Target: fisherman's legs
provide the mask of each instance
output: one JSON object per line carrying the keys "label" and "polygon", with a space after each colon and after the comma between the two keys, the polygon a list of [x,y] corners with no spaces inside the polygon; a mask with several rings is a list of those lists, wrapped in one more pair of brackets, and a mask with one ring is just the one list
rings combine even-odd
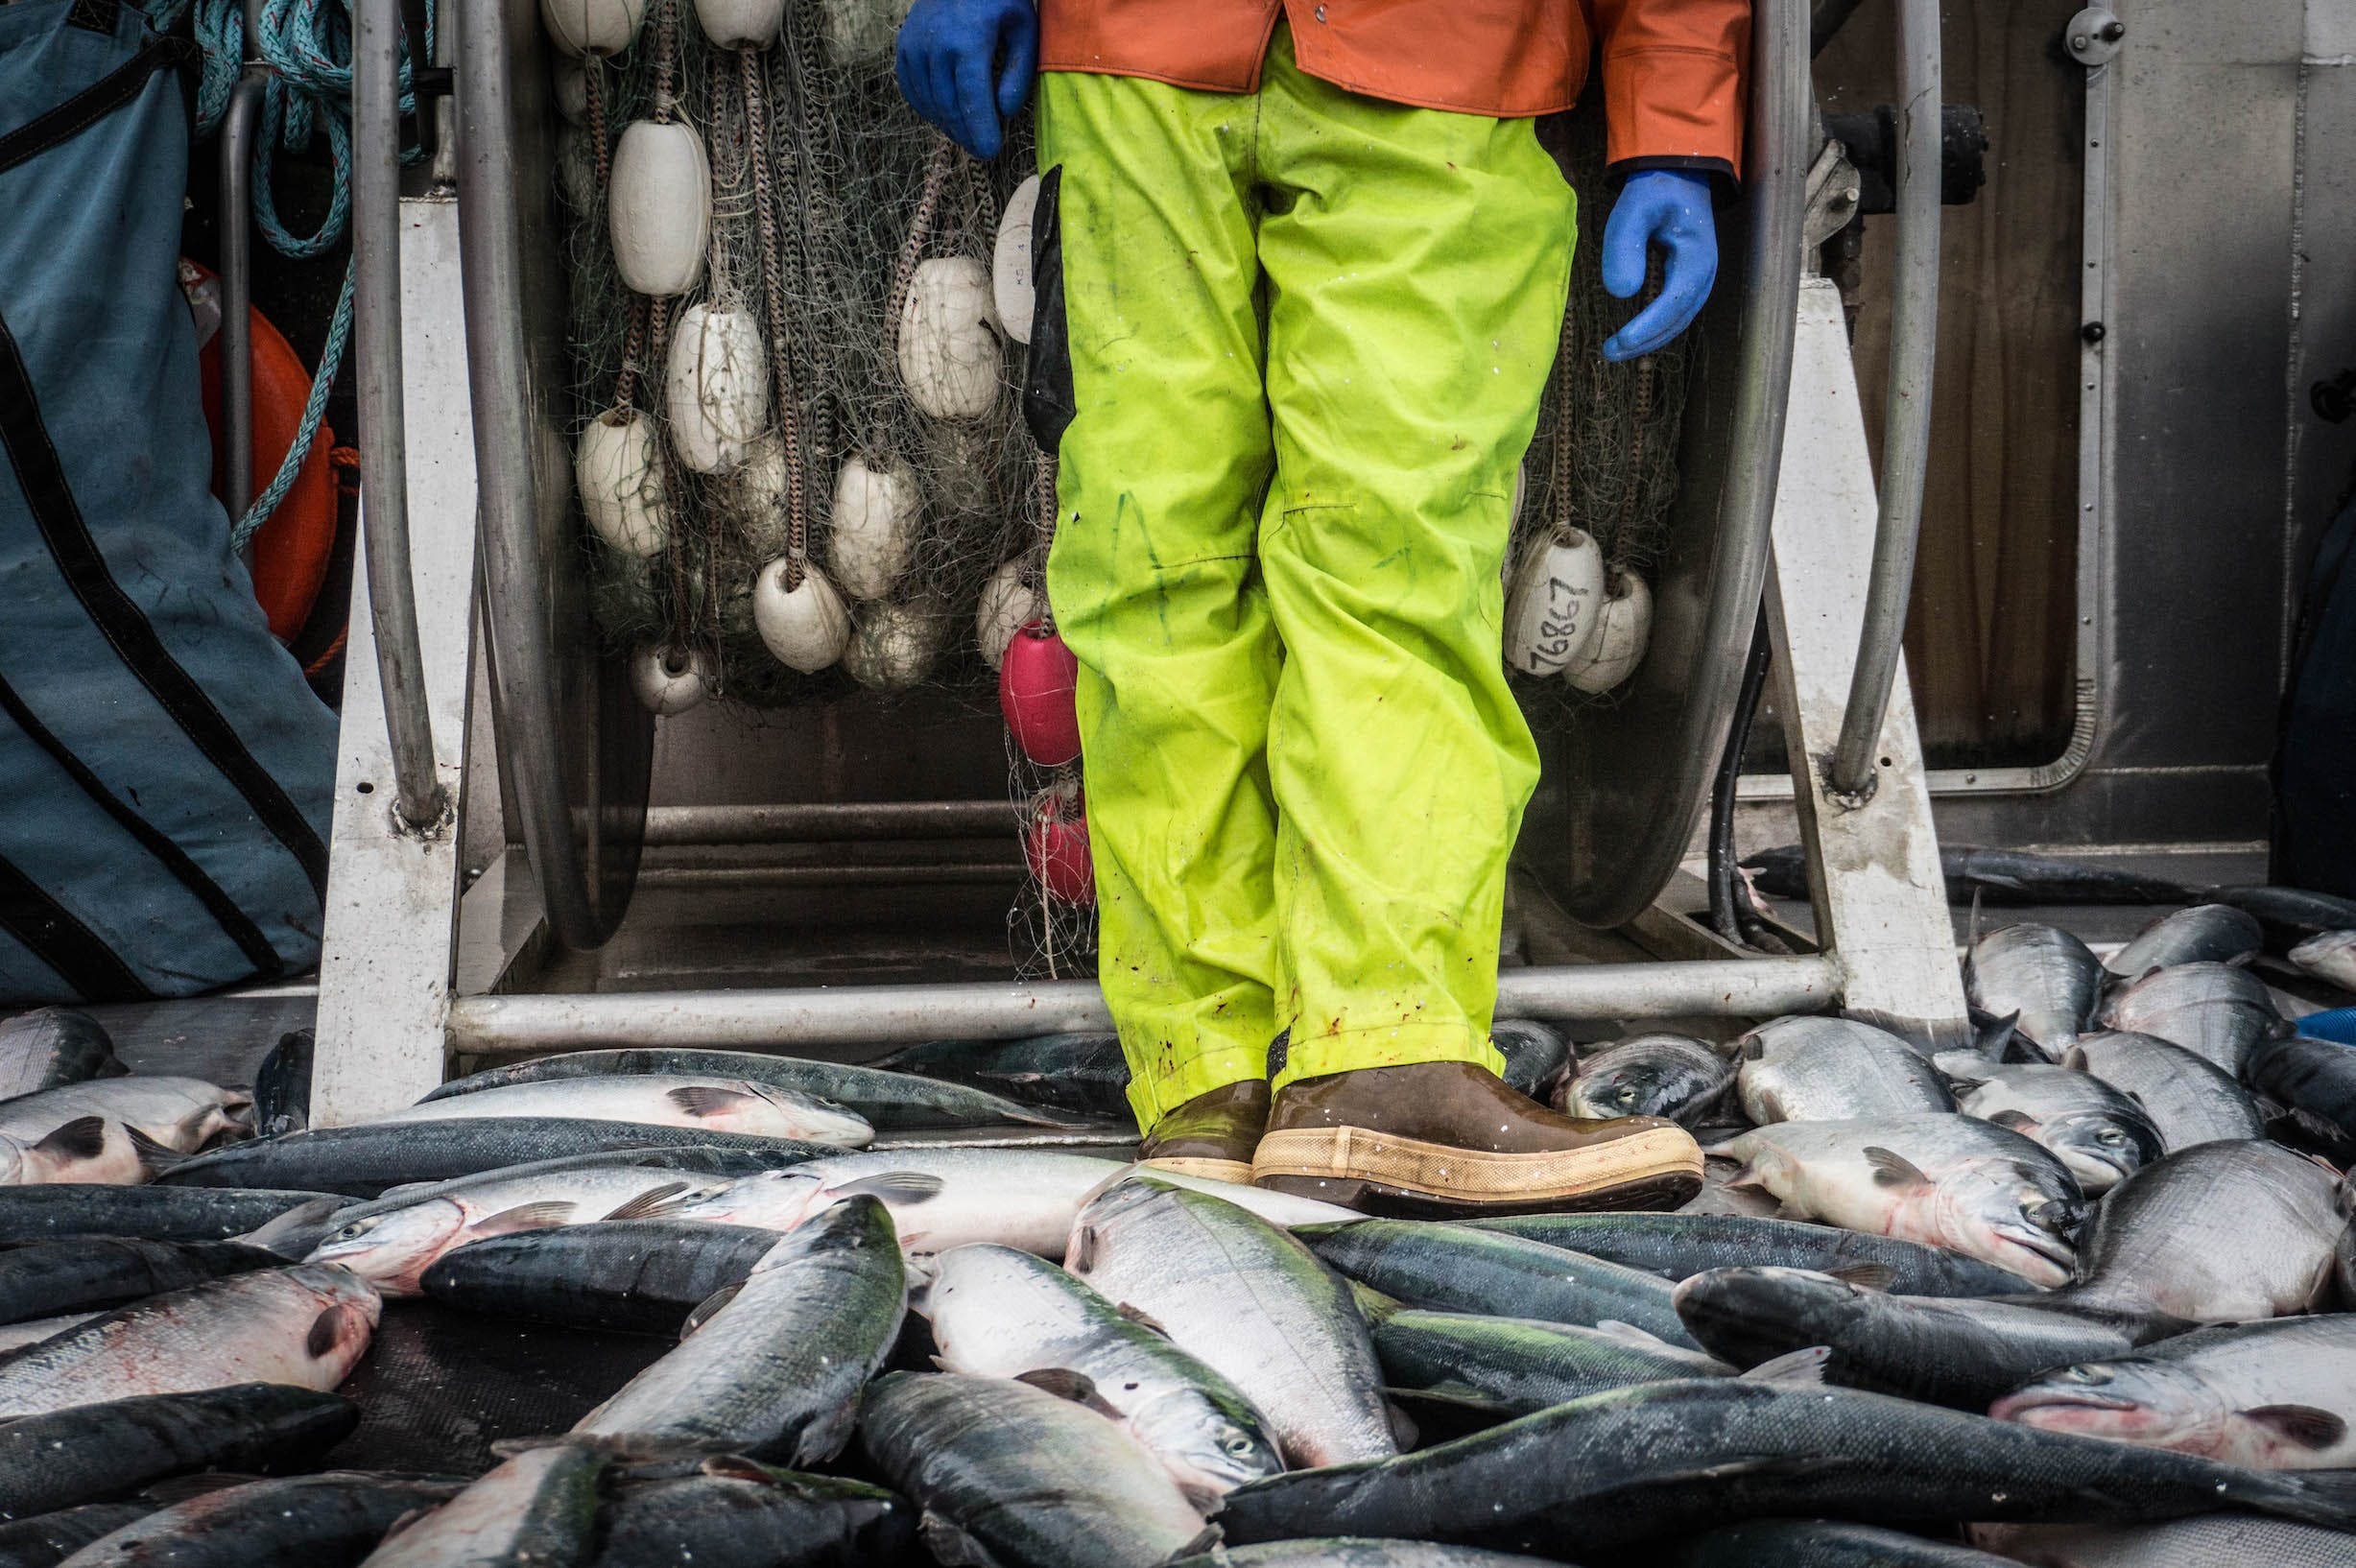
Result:
{"label": "fisherman's legs", "polygon": [[1099,891],[1101,981],[1131,1067],[1130,1101],[1143,1129],[1208,1092],[1263,1077],[1273,1024],[1274,920],[1270,872],[1275,834],[1264,755],[1268,716],[1281,660],[1253,552],[1271,459],[1249,169],[1256,107],[1253,98],[1197,93],[1137,79],[1054,73],[1041,78],[1037,116],[1040,168],[1053,174],[1071,393],[1059,440],[1059,524],[1047,577],[1057,626],[1078,657],[1089,828]]}
{"label": "fisherman's legs", "polygon": [[1274,881],[1282,974],[1276,1013],[1291,1034],[1253,1173],[1264,1183],[1348,1201],[1464,1212],[1681,1203],[1700,1187],[1701,1153],[1683,1128],[1644,1117],[1593,1123],[1553,1114],[1501,1082],[1489,1040],[1507,861],[1537,773],[1535,747],[1501,668],[1502,576],[1512,487],[1560,332],[1573,231],[1573,197],[1529,124],[1386,107],[1301,75],[1280,31],[1263,81],[1259,174],[1268,186],[1258,249],[1269,286],[1268,383],[1277,463],[1259,539],[1269,599],[1286,652],[1268,736],[1268,767],[1279,820]]}
{"label": "fisherman's legs", "polygon": [[1259,241],[1270,288],[1268,383],[1278,460],[1259,539],[1271,603],[1287,653],[1270,727],[1269,765],[1280,820],[1275,887],[1286,986],[1277,1012],[1292,1033],[1276,1088],[1299,1078],[1408,1062],[1502,1063],[1489,1042],[1507,857],[1538,772],[1535,748],[1501,667],[1502,575],[1514,477],[1531,436],[1563,317],[1575,201],[1529,123],[1398,107],[1345,93],[1298,71],[1281,31],[1267,64],[1261,174],[1273,186]]}

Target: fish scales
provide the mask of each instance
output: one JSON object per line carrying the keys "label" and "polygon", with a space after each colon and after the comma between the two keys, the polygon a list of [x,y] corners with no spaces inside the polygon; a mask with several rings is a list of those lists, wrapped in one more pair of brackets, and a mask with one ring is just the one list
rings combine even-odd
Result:
{"label": "fish scales", "polygon": [[2333,1472],[2280,1474],[2244,1470],[2180,1455],[2052,1434],[1872,1393],[1829,1389],[1791,1390],[1735,1378],[1654,1384],[1598,1394],[1402,1458],[1288,1474],[1231,1492],[1216,1520],[1233,1542],[1325,1533],[1431,1538],[1557,1556],[1600,1552],[1767,1515],[1837,1516],[1867,1524],[1970,1520],[2061,1522],[2149,1520],[2233,1507],[2340,1528],[2356,1517],[2356,1476]]}
{"label": "fish scales", "polygon": [[241,1472],[274,1471],[293,1462],[309,1462],[351,1433],[358,1421],[358,1408],[335,1394],[281,1385],[251,1383],[184,1393],[139,1396],[0,1420],[0,1519],[19,1518],[121,1496],[164,1478],[205,1468]]}
{"label": "fish scales", "polygon": [[1142,1314],[1186,1350],[1227,1378],[1265,1417],[1288,1462],[1317,1464],[1396,1453],[1389,1414],[1379,1395],[1379,1370],[1369,1337],[1345,1284],[1303,1241],[1222,1200],[1155,1181],[1148,1175],[1123,1178],[1091,1200],[1073,1228],[1067,1269],[1119,1307]]}
{"label": "fish scales", "polygon": [[1283,1468],[1261,1415],[1227,1379],[1159,1334],[1122,1315],[1109,1301],[1050,1262],[1014,1248],[978,1244],[940,1254],[923,1302],[943,1370],[1035,1380],[1073,1373],[1087,1381],[1080,1392],[1103,1402],[1131,1435],[1161,1459],[1191,1498],[1204,1499]]}
{"label": "fish scales", "polygon": [[789,1166],[832,1151],[812,1143],[708,1130],[577,1119],[487,1117],[423,1125],[378,1123],[310,1129],[207,1152],[165,1172],[156,1180],[166,1186],[297,1188],[373,1199],[393,1185],[448,1180],[540,1160],[580,1154],[695,1147],[738,1151],[760,1155],[773,1167]]}
{"label": "fish scales", "polygon": [[585,1568],[593,1557],[601,1479],[611,1461],[608,1454],[586,1444],[558,1443],[518,1454],[500,1464],[381,1545],[366,1558],[362,1568]]}
{"label": "fish scales", "polygon": [[1514,1235],[1430,1222],[1364,1220],[1339,1225],[1304,1227],[1300,1234],[1325,1262],[1345,1275],[1410,1305],[1593,1326],[1608,1320],[1624,1321],[1682,1348],[1699,1349],[1677,1316],[1671,1287],[1658,1276]]}
{"label": "fish scales", "polygon": [[[602,1076],[678,1075],[737,1079],[819,1097],[855,1112],[877,1129],[955,1128],[1001,1125],[1066,1126],[1073,1120],[972,1086],[899,1071],[757,1053],[706,1049],[627,1048],[564,1054],[493,1068],[440,1085],[420,1103],[435,1103],[495,1088]],[[956,1042],[968,1050],[981,1042]]]}
{"label": "fish scales", "polygon": [[575,1327],[634,1333],[676,1334],[693,1309],[723,1289],[742,1284],[757,1262],[777,1245],[777,1232],[751,1227],[660,1221],[620,1221],[473,1242],[441,1255],[420,1277],[424,1294],[448,1304],[489,1316],[520,1318]]}
{"label": "fish scales", "polygon": [[831,1460],[850,1436],[861,1391],[897,1339],[908,1295],[904,1265],[889,1214],[878,1200],[861,1197],[828,1211],[778,1241],[752,1269],[743,1285],[680,1342],[575,1425],[576,1434],[649,1440],[658,1445],[730,1452],[803,1464]]}
{"label": "fish scales", "polygon": [[357,1472],[327,1472],[310,1476],[256,1481],[209,1492],[155,1512],[85,1546],[66,1561],[69,1568],[321,1568],[334,1563],[356,1562],[376,1545],[396,1521],[418,1509],[434,1507],[462,1489],[459,1482]]}
{"label": "fish scales", "polygon": [[1718,1267],[1779,1266],[1856,1276],[1891,1293],[1909,1295],[1987,1296],[2017,1293],[2029,1287],[2023,1277],[1952,1249],[1806,1222],[1730,1215],[1614,1212],[1487,1218],[1459,1224],[1518,1236],[1657,1274],[1673,1283]]}
{"label": "fish scales", "polygon": [[1202,1520],[1160,1461],[1112,1421],[1083,1406],[1018,1382],[950,1374],[891,1373],[876,1382],[858,1418],[862,1447],[883,1474],[926,1510],[937,1560],[976,1561],[958,1534],[969,1537],[997,1561],[1034,1568],[1152,1568],[1202,1540]]}

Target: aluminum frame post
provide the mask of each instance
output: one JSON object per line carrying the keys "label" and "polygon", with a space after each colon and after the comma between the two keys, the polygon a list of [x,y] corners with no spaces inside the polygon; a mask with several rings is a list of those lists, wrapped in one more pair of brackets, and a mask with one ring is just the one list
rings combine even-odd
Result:
{"label": "aluminum frame post", "polygon": [[[421,834],[404,822],[392,796],[394,774],[376,650],[369,573],[355,572],[310,1109],[315,1126],[341,1125],[411,1103],[443,1081],[461,874],[457,810]],[[476,488],[465,343],[460,297],[457,207],[448,191],[401,201],[400,311],[406,329],[402,389],[411,422],[406,459],[423,687],[433,746],[434,782],[454,800],[461,799],[473,672],[476,572]],[[363,491],[363,524],[373,498]]]}
{"label": "aluminum frame post", "polygon": [[1835,792],[1821,766],[1837,739],[1854,676],[1879,511],[1840,295],[1831,280],[1811,275],[1801,285],[1789,417],[1776,500],[1768,605],[1775,703],[1784,723],[1819,938],[1841,961],[1844,1010],[1943,1048],[1967,1043],[1969,1031],[1914,708],[1900,654],[1894,665],[1892,695],[1871,753],[1881,785],[1864,800]]}

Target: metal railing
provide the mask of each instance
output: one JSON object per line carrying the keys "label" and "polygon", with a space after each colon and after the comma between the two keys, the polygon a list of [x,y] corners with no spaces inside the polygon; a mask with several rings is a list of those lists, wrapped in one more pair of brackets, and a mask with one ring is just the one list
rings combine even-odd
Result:
{"label": "metal railing", "polygon": [[1878,522],[1857,658],[1841,730],[1827,772],[1827,782],[1842,796],[1868,797],[1876,777],[1877,750],[1901,651],[1919,533],[1929,448],[1938,318],[1942,155],[1940,20],[1938,0],[1897,0],[1898,140],[1895,259]]}
{"label": "metal railing", "polygon": [[423,830],[445,815],[445,795],[438,781],[411,563],[400,310],[399,52],[404,30],[398,0],[354,0],[352,182],[353,308],[357,345],[355,375],[361,434],[362,516],[372,630],[395,787],[395,810],[407,825]]}

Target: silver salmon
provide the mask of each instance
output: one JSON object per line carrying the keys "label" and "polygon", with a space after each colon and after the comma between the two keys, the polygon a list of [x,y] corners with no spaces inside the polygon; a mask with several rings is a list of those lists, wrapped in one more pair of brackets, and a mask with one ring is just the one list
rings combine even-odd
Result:
{"label": "silver salmon", "polygon": [[593,1557],[601,1479],[611,1456],[588,1444],[559,1443],[527,1451],[511,1458],[392,1537],[365,1559],[364,1568],[583,1568]]}
{"label": "silver salmon", "polygon": [[2201,1056],[2154,1036],[2099,1030],[2080,1034],[2063,1064],[2100,1078],[2136,1102],[2147,1113],[2161,1137],[2164,1152],[2173,1152],[2204,1142],[2263,1137],[2265,1123],[2249,1095],[2232,1076]]}
{"label": "silver salmon", "polygon": [[1961,1111],[2020,1133],[2051,1151],[2069,1170],[2088,1196],[2101,1194],[2163,1153],[2161,1134],[2140,1105],[2096,1077],[2064,1066],[2029,1062],[1974,1069],[1970,1079],[1954,1079]]}
{"label": "silver salmon", "polygon": [[797,1140],[840,1148],[862,1148],[873,1138],[873,1128],[860,1116],[805,1092],[737,1079],[646,1074],[578,1078],[507,1084],[451,1098],[428,1100],[372,1119],[373,1125],[397,1125],[493,1117],[564,1118],[702,1129]]}
{"label": "silver salmon", "polygon": [[381,1309],[376,1292],[346,1271],[309,1264],[238,1274],[170,1292],[102,1316],[0,1361],[0,1415],[25,1415],[154,1393],[185,1392],[250,1382],[282,1383],[324,1391],[338,1386],[368,1347]]}
{"label": "silver salmon", "polygon": [[2015,1017],[2015,1038],[2036,1048],[2043,1059],[2055,1061],[2090,1020],[2107,974],[2101,962],[2078,937],[2052,925],[2025,921],[1990,932],[1973,941],[1963,971],[1968,1003],[1990,1017]]}
{"label": "silver salmon", "polygon": [[1740,1065],[1737,1082],[1742,1107],[1752,1122],[1763,1126],[1787,1121],[1821,1121],[1954,1110],[1955,1103],[1929,1060],[1902,1038],[1869,1025],[1838,1017],[1789,1017],[1762,1024],[1734,1042]]}
{"label": "silver salmon", "polygon": [[894,1487],[913,1498],[927,1512],[926,1536],[937,1561],[1021,1563],[1026,1568],[1150,1568],[1205,1540],[1202,1519],[1160,1461],[1118,1425],[1095,1411],[1020,1382],[949,1374],[892,1373],[879,1380],[865,1401],[859,1423],[862,1447]]}
{"label": "silver salmon", "polygon": [[892,1347],[905,1311],[908,1282],[890,1217],[879,1201],[863,1198],[831,1209],[777,1242],[728,1298],[692,1327],[686,1339],[574,1425],[578,1435],[628,1438],[634,1444],[737,1453],[802,1465],[833,1459],[850,1436],[862,1390]]}
{"label": "silver salmon", "polygon": [[1323,1464],[1397,1452],[1374,1353],[1346,1284],[1301,1241],[1223,1200],[1156,1182],[1148,1175],[1124,1179],[1091,1200],[1073,1228],[1067,1269],[1116,1305],[1150,1319],[1181,1347],[1226,1376],[1264,1417],[1289,1463]]}
{"label": "silver salmon", "polygon": [[1726,1151],[1748,1162],[1737,1181],[1765,1188],[1781,1200],[1792,1217],[1816,1218],[1848,1228],[1956,1248],[2043,1286],[2068,1280],[2075,1256],[2070,1240],[2082,1217],[2084,1200],[2074,1177],[2048,1151],[2017,1133],[1959,1114],[1928,1114],[1835,1122],[1780,1124],[1735,1138]]}
{"label": "silver salmon", "polygon": [[942,1369],[978,1375],[1021,1378],[1055,1391],[1069,1390],[1098,1398],[1132,1436],[1162,1460],[1189,1497],[1203,1506],[1233,1486],[1278,1472],[1283,1466],[1260,1414],[1225,1376],[1132,1319],[1052,1263],[1017,1249],[979,1244],[940,1254],[920,1309],[929,1317]]}
{"label": "silver salmon", "polygon": [[0,1420],[0,1519],[26,1517],[131,1492],[159,1479],[207,1467],[248,1473],[310,1462],[350,1434],[359,1419],[356,1406],[334,1394],[281,1385],[251,1383],[187,1393],[145,1395]]}

